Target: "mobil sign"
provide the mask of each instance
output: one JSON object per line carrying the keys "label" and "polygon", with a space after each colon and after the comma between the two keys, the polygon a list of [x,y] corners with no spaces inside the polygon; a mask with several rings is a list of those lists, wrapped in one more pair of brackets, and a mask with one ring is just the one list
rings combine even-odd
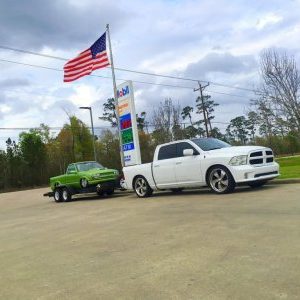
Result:
{"label": "mobil sign", "polygon": [[134,100],[133,87],[131,81],[127,81],[117,86],[118,108],[118,114],[121,133],[121,142],[124,161],[125,166],[141,164],[141,159],[138,132],[136,121],[136,117]]}

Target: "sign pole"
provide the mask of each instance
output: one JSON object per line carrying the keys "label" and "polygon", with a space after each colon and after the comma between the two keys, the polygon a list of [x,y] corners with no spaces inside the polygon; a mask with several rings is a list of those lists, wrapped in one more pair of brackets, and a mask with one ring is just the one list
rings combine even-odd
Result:
{"label": "sign pole", "polygon": [[117,122],[118,132],[119,136],[120,154],[122,167],[124,167],[124,158],[122,146],[122,138],[120,124],[119,120],[118,103],[118,99],[116,83],[114,68],[113,58],[112,51],[110,36],[109,25],[108,23],[106,26],[106,28],[108,39],[110,55],[110,58],[112,74],[113,83],[114,95],[115,111]]}

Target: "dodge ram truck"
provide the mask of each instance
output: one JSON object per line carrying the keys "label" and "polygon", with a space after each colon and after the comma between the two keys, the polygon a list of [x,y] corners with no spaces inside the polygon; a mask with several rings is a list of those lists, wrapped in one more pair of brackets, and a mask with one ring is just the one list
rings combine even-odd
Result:
{"label": "dodge ram truck", "polygon": [[154,190],[164,190],[169,189],[175,192],[178,192],[185,188],[192,188],[205,186],[209,186],[212,191],[218,194],[221,194],[233,192],[237,184],[244,183],[253,188],[263,186],[266,182],[279,176],[279,165],[274,160],[273,151],[269,148],[258,146],[232,146],[220,140],[213,138],[197,138],[189,140],[182,140],[160,145],[155,150],[153,162],[144,164],[125,167],[123,169],[127,188],[135,191],[136,195],[141,198],[150,196]]}
{"label": "dodge ram truck", "polygon": [[57,202],[66,202],[71,200],[72,195],[76,194],[97,192],[99,196],[104,194],[111,195],[114,193],[115,186],[118,184],[117,181],[119,173],[117,170],[111,169],[107,169],[97,162],[93,161],[87,161],[83,162],[72,163],[68,166],[65,174],[59,176],[51,177],[50,180],[50,185],[52,192],[44,194],[44,196],[53,196],[56,203]]}

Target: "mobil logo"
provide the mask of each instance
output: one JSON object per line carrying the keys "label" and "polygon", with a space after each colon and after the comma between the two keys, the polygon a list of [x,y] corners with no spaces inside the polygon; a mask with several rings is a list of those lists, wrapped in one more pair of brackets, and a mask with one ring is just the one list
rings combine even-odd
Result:
{"label": "mobil logo", "polygon": [[129,87],[128,85],[124,87],[120,90],[117,90],[117,97],[119,98],[123,97],[128,94],[129,94],[130,90],[129,92]]}

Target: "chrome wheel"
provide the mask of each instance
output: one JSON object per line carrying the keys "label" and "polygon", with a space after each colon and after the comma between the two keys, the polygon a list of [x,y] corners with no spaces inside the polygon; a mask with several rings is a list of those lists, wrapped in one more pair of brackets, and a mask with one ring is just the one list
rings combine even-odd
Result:
{"label": "chrome wheel", "polygon": [[135,190],[138,196],[143,197],[145,197],[147,193],[147,184],[145,179],[141,177],[139,177],[135,182]]}
{"label": "chrome wheel", "polygon": [[60,202],[61,198],[60,200],[60,192],[57,188],[54,193],[54,199],[56,202]]}
{"label": "chrome wheel", "polygon": [[80,180],[80,183],[82,188],[86,188],[88,186],[88,182],[87,179],[84,178]]}
{"label": "chrome wheel", "polygon": [[68,196],[68,192],[65,188],[62,193],[63,202],[64,201],[68,201],[69,195]]}
{"label": "chrome wheel", "polygon": [[213,169],[209,176],[209,182],[211,187],[214,191],[218,193],[222,193],[226,191],[228,189],[229,183],[229,179],[227,174],[224,169],[219,168],[215,168],[217,169]]}

